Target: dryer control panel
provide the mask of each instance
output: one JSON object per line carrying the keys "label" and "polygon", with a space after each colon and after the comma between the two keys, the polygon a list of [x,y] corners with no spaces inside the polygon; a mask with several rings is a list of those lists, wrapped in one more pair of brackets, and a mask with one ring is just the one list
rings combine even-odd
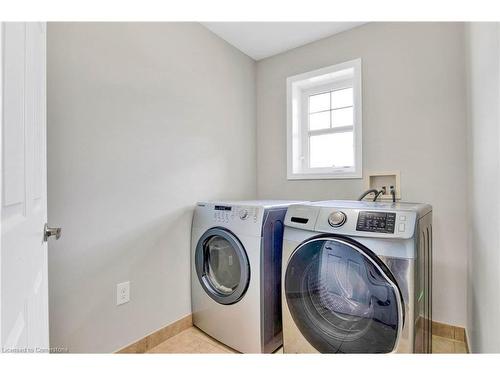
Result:
{"label": "dryer control panel", "polygon": [[192,226],[204,232],[210,228],[221,227],[226,229],[240,236],[256,236],[261,237],[264,223],[264,219],[268,217],[266,212],[270,211],[283,210],[291,204],[304,203],[295,201],[219,201],[215,202],[198,202],[194,211]]}
{"label": "dryer control panel", "polygon": [[223,227],[239,235],[260,236],[262,229],[263,216],[265,209],[261,207],[249,205],[241,205],[227,204],[223,202],[219,203],[211,202],[199,202],[194,213],[193,226],[202,226],[205,230],[212,227]]}
{"label": "dryer control panel", "polygon": [[247,206],[245,207],[234,206],[220,205],[214,205],[214,220],[219,223],[228,223],[236,221],[246,221],[256,223],[258,219],[259,213],[258,207]]}

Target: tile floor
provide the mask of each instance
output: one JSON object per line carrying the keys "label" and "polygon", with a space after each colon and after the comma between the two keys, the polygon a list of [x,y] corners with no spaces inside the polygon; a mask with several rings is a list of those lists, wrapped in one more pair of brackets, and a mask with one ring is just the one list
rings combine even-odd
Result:
{"label": "tile floor", "polygon": [[204,333],[196,327],[191,327],[187,329],[161,343],[147,352],[150,353],[170,353],[217,354],[226,354],[237,353],[236,351],[220,343]]}
{"label": "tile floor", "polygon": [[433,353],[449,353],[462,354],[467,353],[466,345],[463,341],[459,341],[451,339],[433,335],[432,342]]}
{"label": "tile floor", "polygon": [[[237,353],[236,351],[218,342],[195,327],[191,327],[170,338],[151,349],[148,353],[171,353],[216,354],[226,354]],[[458,341],[438,336],[433,336],[433,353],[466,353],[465,343]],[[275,353],[283,353],[282,348]]]}

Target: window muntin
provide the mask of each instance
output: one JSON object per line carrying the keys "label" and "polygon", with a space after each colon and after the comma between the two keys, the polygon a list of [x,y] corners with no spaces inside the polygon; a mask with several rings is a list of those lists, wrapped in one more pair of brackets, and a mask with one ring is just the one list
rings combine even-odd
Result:
{"label": "window muntin", "polygon": [[362,178],[361,137],[361,61],[357,59],[349,62],[288,78],[288,138],[287,142],[288,152],[288,179],[337,178]]}
{"label": "window muntin", "polygon": [[348,87],[346,88],[338,89],[323,93],[318,94],[314,93],[309,95],[308,100],[309,126],[309,130],[315,130],[343,126],[354,126],[353,97],[353,87]]}
{"label": "window muntin", "polygon": [[353,133],[354,129],[353,96],[353,87],[344,87],[326,92],[310,94],[306,92],[308,104],[308,130],[307,139],[309,152],[308,159],[308,167],[312,169],[315,168],[352,168],[354,165],[354,156]]}

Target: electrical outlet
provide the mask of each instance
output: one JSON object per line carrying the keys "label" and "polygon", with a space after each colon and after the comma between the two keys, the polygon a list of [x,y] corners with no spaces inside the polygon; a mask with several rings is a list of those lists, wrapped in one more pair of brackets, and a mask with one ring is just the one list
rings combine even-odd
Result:
{"label": "electrical outlet", "polygon": [[117,284],[116,289],[116,303],[117,305],[121,305],[130,301],[130,283],[129,281]]}

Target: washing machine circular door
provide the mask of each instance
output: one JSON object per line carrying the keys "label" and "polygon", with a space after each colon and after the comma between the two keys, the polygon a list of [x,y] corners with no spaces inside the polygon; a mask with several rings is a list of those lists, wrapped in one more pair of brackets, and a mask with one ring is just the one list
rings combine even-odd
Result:
{"label": "washing machine circular door", "polygon": [[322,353],[386,353],[393,352],[397,345],[404,321],[404,311],[401,293],[391,272],[375,254],[361,244],[347,238],[329,236],[312,239],[298,246],[290,258],[286,269],[284,289],[288,308],[295,324],[305,339],[317,350]]}
{"label": "washing machine circular door", "polygon": [[250,267],[248,258],[245,250],[243,246],[236,236],[228,230],[221,228],[212,228],[205,232],[198,242],[195,257],[195,265],[198,278],[204,290],[212,299],[221,304],[227,305],[235,303],[242,299],[248,287],[250,279]]}

